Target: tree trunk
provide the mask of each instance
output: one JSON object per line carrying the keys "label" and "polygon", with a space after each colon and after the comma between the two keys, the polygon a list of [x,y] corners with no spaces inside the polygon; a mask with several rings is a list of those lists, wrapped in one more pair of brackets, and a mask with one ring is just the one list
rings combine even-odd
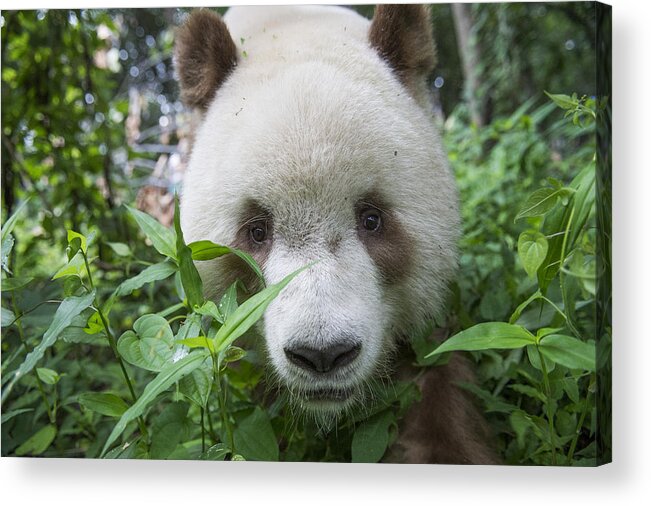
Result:
{"label": "tree trunk", "polygon": [[483,109],[480,102],[479,93],[479,85],[478,68],[480,57],[478,49],[472,38],[472,28],[473,24],[470,4],[464,4],[456,3],[451,5],[457,38],[457,43],[463,70],[464,80],[464,91],[468,104],[472,122],[479,126],[483,126],[485,122],[482,112]]}

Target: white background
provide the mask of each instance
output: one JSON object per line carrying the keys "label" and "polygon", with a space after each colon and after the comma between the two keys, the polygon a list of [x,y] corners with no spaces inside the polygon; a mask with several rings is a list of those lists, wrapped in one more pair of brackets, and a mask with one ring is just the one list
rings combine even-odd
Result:
{"label": "white background", "polygon": [[[614,378],[614,463],[597,469],[372,465],[161,462],[0,458],[0,498],[6,504],[175,504],[265,504],[269,503],[337,506],[341,504],[439,504],[560,505],[609,504],[622,505],[651,504],[650,386],[651,346],[649,293],[651,289],[649,244],[651,191],[648,162],[651,145],[651,117],[649,108],[651,31],[648,1],[613,0],[613,79],[614,133],[613,196]],[[205,0],[138,0],[134,1],[92,0],[54,2],[23,0],[2,3],[4,8],[123,7],[145,6],[216,5]]]}

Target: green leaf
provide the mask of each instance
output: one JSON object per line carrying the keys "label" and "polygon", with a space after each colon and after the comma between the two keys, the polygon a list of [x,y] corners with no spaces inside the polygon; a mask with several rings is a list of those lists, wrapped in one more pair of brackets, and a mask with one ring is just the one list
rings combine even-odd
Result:
{"label": "green leaf", "polygon": [[536,231],[530,230],[521,233],[518,240],[518,254],[525,270],[530,277],[533,277],[545,259],[548,249],[548,242],[544,235]]}
{"label": "green leaf", "polygon": [[201,455],[200,459],[202,460],[223,461],[228,454],[231,453],[230,449],[223,443],[217,443],[217,444],[209,448],[205,453]]}
{"label": "green leaf", "polygon": [[[539,353],[535,345],[531,345],[526,348],[529,361],[533,367],[541,371],[542,371],[542,367]],[[556,363],[543,356],[543,358],[546,370],[549,373],[555,369]]]}
{"label": "green leaf", "polygon": [[6,222],[2,226],[0,234],[0,240],[3,244],[7,238],[12,231],[16,224],[18,218],[21,213],[25,207],[30,198],[28,198],[22,202],[14,212],[12,216],[8,218]]}
{"label": "green leaf", "polygon": [[238,306],[237,297],[237,281],[228,288],[220,300],[219,304],[217,308],[219,313],[222,317],[221,322],[225,321],[227,319],[234,313]]}
{"label": "green leaf", "polygon": [[192,252],[192,256],[193,260],[202,261],[211,260],[222,256],[231,253],[231,248],[229,247],[216,244],[208,240],[194,241],[188,245]]}
{"label": "green leaf", "polygon": [[2,307],[1,310],[1,327],[6,327],[13,323],[15,319],[15,317],[14,313],[10,310],[6,308]]}
{"label": "green leaf", "polygon": [[279,457],[279,449],[275,434],[267,413],[259,407],[256,407],[251,415],[247,417],[236,426],[233,434],[235,447],[240,454],[248,460],[265,461],[278,461]]}
{"label": "green leaf", "polygon": [[542,354],[545,358],[571,369],[580,369],[590,371],[595,371],[596,367],[596,348],[594,342],[591,343],[585,342],[570,336],[554,334],[545,336],[539,343],[539,347]]}
{"label": "green leaf", "polygon": [[578,105],[578,101],[565,94],[551,94],[546,91],[543,92],[557,105],[561,108],[567,110],[576,108]]}
{"label": "green leaf", "polygon": [[492,349],[513,349],[536,343],[533,335],[522,327],[501,322],[490,322],[486,323],[481,323],[457,334],[444,342],[432,352],[428,356],[450,351],[474,351]]}
{"label": "green leaf", "polygon": [[314,264],[309,264],[288,275],[278,283],[268,287],[246,300],[243,304],[239,306],[231,316],[218,331],[215,337],[215,350],[219,352],[225,349],[234,341],[252,327],[262,316],[268,306],[279,294],[286,285],[300,273]]}
{"label": "green leaf", "polygon": [[209,355],[203,351],[195,351],[176,362],[172,363],[167,366],[158,374],[156,378],[147,385],[143,393],[138,399],[122,416],[107,439],[102,451],[102,457],[114,442],[122,433],[125,429],[128,423],[140,416],[151,402],[162,392],[168,388],[173,384],[200,366]]}
{"label": "green leaf", "polygon": [[34,434],[16,449],[15,453],[17,456],[30,455],[40,455],[50,446],[57,434],[57,428],[53,425],[47,425]]}
{"label": "green leaf", "polygon": [[51,369],[45,368],[37,368],[36,371],[38,376],[41,381],[47,384],[52,385],[56,384],[60,380],[60,375],[55,371]]}
{"label": "green leaf", "polygon": [[8,387],[6,387],[2,394],[3,400],[15,383],[18,380],[33,369],[38,361],[42,358],[46,350],[54,344],[63,330],[70,325],[75,317],[92,304],[95,296],[95,290],[85,295],[78,297],[69,297],[63,300],[56,312],[52,322],[43,337],[40,343],[26,356],[25,360],[16,371],[12,380]]}
{"label": "green leaf", "polygon": [[390,411],[383,411],[360,424],[356,429],[353,436],[351,448],[352,458],[352,463],[372,463],[379,462],[386,451],[389,443],[389,428],[395,421],[394,414]]}
{"label": "green leaf", "polygon": [[124,400],[116,395],[108,393],[88,392],[90,393],[84,393],[78,396],[78,403],[90,411],[96,412],[102,415],[113,417],[118,417],[122,416],[129,406]]}
{"label": "green leaf", "polygon": [[[84,235],[79,233],[72,230],[67,230],[67,240],[69,244],[73,249],[75,254],[79,248],[84,252],[82,253],[87,253],[87,239]],[[76,247],[73,246],[73,242],[75,239],[79,239],[79,245]]]}
{"label": "green leaf", "polygon": [[231,248],[227,246],[216,244],[208,240],[194,241],[188,245],[192,251],[192,258],[197,261],[205,261],[214,259],[231,253],[237,256],[245,262],[253,271],[262,282],[264,287],[265,283],[264,276],[259,266],[250,254],[235,248]]}
{"label": "green leaf", "polygon": [[224,316],[219,310],[216,304],[212,301],[208,300],[203,303],[200,307],[196,307],[195,310],[197,314],[209,316],[220,323],[224,323]]}
{"label": "green leaf", "polygon": [[173,452],[177,445],[189,437],[192,422],[188,416],[188,404],[183,402],[175,402],[165,407],[161,413],[156,418],[153,422],[150,452],[151,459],[165,459]]}
{"label": "green leaf", "polygon": [[190,374],[183,377],[179,382],[179,388],[180,392],[197,405],[206,409],[213,382],[213,364],[212,359],[209,355],[206,360],[196,369]]}
{"label": "green leaf", "polygon": [[35,278],[31,277],[9,277],[2,280],[2,284],[1,291],[3,292],[16,290],[22,288],[31,282]]}
{"label": "green leaf", "polygon": [[160,371],[171,362],[174,350],[174,335],[166,319],[156,314],[148,314],[139,318],[134,324],[134,331],[126,331],[119,339],[117,345],[118,351],[123,358],[131,364],[144,369],[156,372]]}
{"label": "green leaf", "polygon": [[21,414],[34,411],[34,408],[22,408],[6,413],[2,414],[0,418],[0,424],[3,425],[10,420],[16,416],[18,416]]}
{"label": "green leaf", "polygon": [[176,234],[176,252],[179,264],[179,269],[181,280],[190,308],[200,307],[204,301],[202,280],[193,262],[191,249],[185,244],[182,230],[180,224],[180,213],[178,196],[175,196],[175,203],[174,225]]}
{"label": "green leaf", "polygon": [[79,250],[68,263],[62,267],[56,272],[52,278],[52,280],[60,278],[67,276],[80,276],[82,271],[85,267],[85,262],[83,254]]}
{"label": "green leaf", "polygon": [[140,288],[148,283],[165,279],[175,273],[179,269],[171,262],[165,261],[163,262],[149,266],[137,275],[132,278],[126,280],[120,284],[114,293],[117,298],[131,294],[135,290]]}
{"label": "green leaf", "polygon": [[527,217],[540,216],[545,214],[551,210],[556,204],[559,197],[563,194],[570,192],[570,190],[565,188],[558,189],[550,188],[540,188],[532,193],[527,199],[515,219],[516,221],[522,218]]}
{"label": "green leaf", "polygon": [[119,242],[107,242],[106,244],[113,250],[115,254],[119,256],[128,257],[132,256],[132,252],[127,244]]}
{"label": "green leaf", "polygon": [[509,319],[509,323],[512,324],[516,323],[520,318],[522,311],[528,307],[532,302],[543,297],[539,290],[538,290],[534,293],[518,306]]}
{"label": "green leaf", "polygon": [[9,256],[13,248],[15,241],[13,235],[9,234],[5,239],[3,239],[0,245],[0,263],[1,267],[5,272],[10,273],[9,264]]}
{"label": "green leaf", "polygon": [[176,237],[174,231],[167,228],[151,216],[130,206],[126,206],[129,212],[134,218],[143,232],[149,239],[156,250],[163,255],[176,260]]}

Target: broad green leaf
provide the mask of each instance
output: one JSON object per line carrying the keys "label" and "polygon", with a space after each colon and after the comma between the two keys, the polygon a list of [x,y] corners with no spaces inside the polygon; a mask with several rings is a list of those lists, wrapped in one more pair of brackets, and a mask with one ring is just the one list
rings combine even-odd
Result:
{"label": "broad green leaf", "polygon": [[231,346],[225,350],[223,358],[223,363],[229,363],[238,361],[242,359],[246,355],[246,351],[236,346]]}
{"label": "broad green leaf", "polygon": [[63,330],[70,325],[75,317],[92,304],[95,296],[95,290],[85,295],[78,297],[69,297],[64,300],[57,309],[52,322],[43,337],[40,343],[26,356],[25,360],[16,371],[8,387],[5,388],[2,394],[3,400],[16,382],[35,367],[36,363],[42,358],[46,350],[55,343],[57,339]]}
{"label": "broad green leaf", "polygon": [[217,308],[219,312],[222,317],[222,323],[234,313],[238,306],[237,297],[237,281],[228,288],[220,300],[219,304]]}
{"label": "broad green leaf", "polygon": [[566,243],[566,255],[572,250],[575,242],[586,223],[591,211],[594,207],[595,195],[594,187],[595,181],[595,164],[591,163],[582,169],[569,185],[574,192],[567,206],[557,207],[546,216],[543,228],[543,233],[550,237],[548,241],[549,245],[546,257],[538,271],[538,282],[541,292],[545,294],[549,285],[556,276],[560,267],[560,260],[565,233],[571,216],[572,220]]}
{"label": "broad green leaf", "polygon": [[56,384],[60,380],[60,375],[55,371],[51,369],[47,368],[37,368],[36,371],[38,376],[41,381],[47,384],[52,385]]}
{"label": "broad green leaf", "polygon": [[550,211],[556,204],[561,195],[569,193],[571,190],[564,188],[557,189],[551,188],[540,188],[532,193],[527,199],[516,217],[516,220],[526,217],[539,216],[543,215]]}
{"label": "broad green leaf", "polygon": [[3,244],[6,239],[12,231],[16,223],[19,216],[25,207],[30,198],[26,198],[28,199],[24,200],[2,226],[0,234],[0,240]]}
{"label": "broad green leaf", "polygon": [[6,308],[2,307],[1,310],[1,327],[5,327],[10,325],[15,320],[15,316],[13,312],[10,310]]}
{"label": "broad green leaf", "polygon": [[128,210],[137,222],[142,231],[149,239],[156,250],[163,255],[176,260],[176,239],[174,231],[166,227],[149,215],[130,206],[126,206]]}
{"label": "broad green leaf", "polygon": [[174,335],[166,319],[156,314],[149,314],[141,317],[134,323],[134,330],[127,331],[118,339],[117,347],[120,354],[126,361],[138,367],[155,372],[162,371],[172,360],[174,348]]}
{"label": "broad green leaf", "polygon": [[204,301],[202,280],[193,262],[191,249],[185,244],[182,230],[180,224],[180,213],[178,195],[175,199],[175,205],[174,224],[176,235],[176,252],[178,260],[181,280],[190,308],[200,307]]}
{"label": "broad green leaf", "polygon": [[216,244],[208,240],[194,241],[188,245],[192,252],[192,256],[193,260],[202,261],[211,260],[222,256],[231,253],[231,248],[229,247]]}
{"label": "broad green leaf", "polygon": [[356,429],[353,436],[351,448],[352,458],[352,463],[372,463],[379,462],[386,451],[389,443],[389,429],[391,424],[395,423],[395,418],[393,412],[386,410],[378,414],[361,423]]}
{"label": "broad green leaf", "polygon": [[72,230],[67,230],[67,239],[68,243],[72,246],[72,244],[75,239],[79,239],[79,248],[84,252],[82,253],[87,253],[87,237],[82,234]]}
{"label": "broad green leaf", "polygon": [[545,336],[540,342],[539,347],[544,357],[561,365],[573,369],[580,369],[590,371],[595,371],[596,367],[596,348],[594,342],[585,342],[570,336],[554,334]]}
{"label": "broad green leaf", "polygon": [[151,402],[161,393],[166,390],[173,384],[200,366],[209,355],[202,350],[193,352],[176,362],[170,364],[163,369],[145,388],[144,392],[138,399],[122,416],[107,439],[102,451],[102,457],[114,442],[122,433],[125,429],[128,423],[140,416]]}
{"label": "broad green leaf", "polygon": [[1,291],[3,292],[16,290],[22,288],[31,282],[35,278],[31,277],[9,277],[2,280]]}
{"label": "broad green leaf", "polygon": [[196,369],[189,374],[183,377],[179,382],[179,391],[200,407],[206,408],[213,383],[213,364],[212,359],[209,355],[206,360]]}
{"label": "broad green leaf", "polygon": [[518,254],[525,270],[530,277],[533,277],[545,259],[548,249],[548,242],[544,235],[536,231],[530,230],[521,233],[518,240]]}
{"label": "broad green leaf", "polygon": [[127,257],[132,256],[132,252],[127,244],[119,242],[107,242],[106,244],[119,256]]}
{"label": "broad green leaf", "polygon": [[199,307],[195,308],[195,312],[200,315],[209,316],[220,323],[224,324],[224,316],[219,310],[217,306],[213,301],[207,300]]}
{"label": "broad green leaf", "polygon": [[6,413],[2,414],[0,418],[0,424],[4,425],[7,422],[16,416],[18,416],[21,414],[34,411],[34,408],[22,408]]}
{"label": "broad green leaf", "polygon": [[72,259],[70,259],[68,263],[62,267],[56,272],[52,278],[52,280],[60,278],[67,276],[80,276],[85,267],[85,263],[83,254],[79,250]]}
{"label": "broad green leaf", "polygon": [[120,284],[114,293],[117,298],[131,294],[135,290],[140,288],[148,283],[165,279],[175,273],[179,269],[171,262],[165,261],[163,262],[149,266],[137,275],[132,278],[126,280]]}
{"label": "broad green leaf", "polygon": [[[542,371],[542,367],[539,353],[535,345],[531,345],[526,348],[529,361],[533,367],[541,371]],[[546,370],[548,373],[554,370],[556,363],[543,356],[543,358]]]}
{"label": "broad green leaf", "polygon": [[188,416],[188,404],[183,402],[175,402],[166,406],[160,414],[155,419],[153,423],[151,440],[150,455],[152,459],[164,459],[168,457],[176,447],[180,443],[189,437],[192,422]]}
{"label": "broad green leaf", "polygon": [[234,444],[237,452],[246,458],[246,460],[267,461],[278,461],[279,457],[279,450],[277,440],[267,413],[259,407],[255,407],[254,412],[236,425],[233,436],[234,438]]}
{"label": "broad green leaf", "polygon": [[127,403],[121,398],[116,395],[108,393],[90,392],[79,395],[78,400],[79,404],[83,406],[87,409],[98,413],[102,415],[113,417],[120,417],[129,407]]}
{"label": "broad green leaf", "polygon": [[232,342],[243,334],[253,326],[262,316],[267,307],[289,282],[300,273],[314,264],[310,264],[290,274],[278,283],[274,285],[269,286],[246,300],[243,304],[239,306],[231,316],[218,331],[215,337],[215,350],[219,352],[227,348]]}
{"label": "broad green leaf", "polygon": [[0,248],[0,263],[1,267],[5,272],[10,273],[9,264],[9,256],[13,248],[15,241],[13,235],[8,234],[6,238],[1,241]]}
{"label": "broad green leaf", "polygon": [[444,342],[432,352],[428,356],[450,351],[474,351],[492,349],[513,349],[536,343],[534,336],[522,327],[501,322],[489,322],[487,323],[481,323],[457,334]]}
{"label": "broad green leaf", "polygon": [[259,266],[250,254],[238,249],[216,244],[208,240],[194,241],[188,245],[192,251],[192,258],[197,261],[205,261],[214,259],[225,255],[231,253],[237,256],[245,262],[255,273],[260,280],[265,284],[264,276]]}
{"label": "broad green leaf", "polygon": [[41,429],[29,438],[14,451],[17,456],[30,455],[40,455],[50,446],[57,434],[57,428],[53,425],[47,425]]}

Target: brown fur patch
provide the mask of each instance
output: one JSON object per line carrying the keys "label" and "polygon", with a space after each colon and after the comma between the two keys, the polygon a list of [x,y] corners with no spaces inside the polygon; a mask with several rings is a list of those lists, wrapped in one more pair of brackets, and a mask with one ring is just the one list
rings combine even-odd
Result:
{"label": "brown fur patch", "polygon": [[237,54],[236,47],[225,24],[219,15],[208,10],[197,10],[191,13],[187,21],[176,31],[175,56],[175,63],[181,86],[181,96],[184,103],[190,107],[195,107],[205,110],[214,97],[217,90],[237,64]]}
{"label": "brown fur patch", "polygon": [[422,98],[427,91],[427,79],[433,70],[436,63],[436,54],[432,31],[429,5],[377,5],[369,32],[369,41],[371,45],[386,61],[409,91],[418,99]]}
{"label": "brown fur patch", "polygon": [[412,242],[404,229],[384,199],[376,192],[363,197],[357,205],[356,211],[358,215],[365,209],[370,207],[376,209],[380,212],[382,223],[380,229],[376,232],[367,231],[360,223],[358,227],[358,236],[366,248],[368,253],[379,269],[386,283],[391,284],[398,282],[410,271],[413,257],[413,249]]}
{"label": "brown fur patch", "polygon": [[[457,385],[461,383],[473,383],[474,379],[469,362],[460,354],[454,353],[446,365],[435,366],[427,370],[417,381],[422,397],[420,401],[411,406],[400,425],[398,438],[385,458],[386,462],[457,464],[498,464],[499,460],[491,446],[492,437],[481,412],[475,405],[474,400],[469,393]],[[405,365],[397,375],[399,379],[410,380],[419,372],[412,365]]]}
{"label": "brown fur patch", "polygon": [[[229,246],[249,253],[263,269],[266,262],[270,251],[273,238],[273,232],[271,218],[268,212],[254,201],[247,201],[240,212],[240,218],[239,222],[243,225],[238,229],[234,240]],[[245,285],[250,294],[262,288],[256,275],[244,261],[235,255],[228,255],[222,259],[222,268],[229,281],[227,286],[239,278]],[[268,227],[269,239],[262,244],[256,244],[251,238],[249,232],[249,223],[259,219],[265,219],[269,222]]]}

